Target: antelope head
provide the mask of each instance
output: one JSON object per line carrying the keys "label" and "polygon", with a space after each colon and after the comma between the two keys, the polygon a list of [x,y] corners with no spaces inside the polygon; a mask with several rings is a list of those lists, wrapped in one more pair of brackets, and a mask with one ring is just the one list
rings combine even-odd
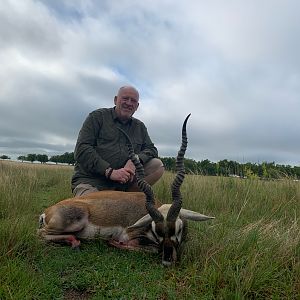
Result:
{"label": "antelope head", "polygon": [[213,218],[193,211],[182,208],[182,197],[180,192],[180,188],[183,182],[185,176],[184,163],[184,157],[187,146],[187,141],[186,126],[190,113],[184,121],[182,128],[182,143],[176,159],[176,175],[171,187],[172,195],[172,204],[165,204],[157,209],[155,206],[154,194],[152,188],[144,179],[144,172],[143,167],[135,154],[134,154],[132,145],[128,136],[123,132],[126,135],[129,142],[128,146],[129,150],[129,156],[135,165],[136,169],[137,183],[141,191],[145,192],[146,198],[146,208],[149,213],[127,229],[136,229],[145,227],[150,225],[153,237],[162,253],[162,264],[168,266],[175,262],[178,258],[180,247],[186,236],[187,230],[187,220],[200,221],[205,221]]}

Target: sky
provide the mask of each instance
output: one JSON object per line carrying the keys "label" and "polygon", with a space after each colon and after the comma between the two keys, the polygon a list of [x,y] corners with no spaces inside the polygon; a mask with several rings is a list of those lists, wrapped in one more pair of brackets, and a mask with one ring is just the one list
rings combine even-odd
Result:
{"label": "sky", "polygon": [[216,0],[144,0],[97,1],[81,0],[1,0],[0,8],[0,155],[7,155],[13,158],[31,153],[53,155],[74,151],[77,137],[83,122],[90,112],[100,107],[113,107],[113,99],[119,87],[126,85],[134,85],[140,91],[140,105],[135,117],[143,121],[161,156],[176,156],[180,145],[182,123],[188,113],[192,114],[187,127],[189,145],[185,156],[198,161],[206,159],[215,162],[225,159],[246,163],[274,162],[280,164],[300,165],[300,17],[300,0],[230,0],[226,1]]}

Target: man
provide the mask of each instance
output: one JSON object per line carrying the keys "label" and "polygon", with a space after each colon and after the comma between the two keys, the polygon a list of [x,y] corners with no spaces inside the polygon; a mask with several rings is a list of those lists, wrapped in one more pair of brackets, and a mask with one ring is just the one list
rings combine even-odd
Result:
{"label": "man", "polygon": [[139,93],[133,86],[125,86],[120,88],[117,95],[114,99],[115,108],[103,108],[93,111],[86,119],[80,131],[74,153],[76,162],[75,165],[75,172],[72,178],[72,188],[74,197],[101,190],[139,191],[135,178],[135,167],[132,161],[128,159],[128,150],[126,137],[118,128],[122,129],[129,135],[135,151],[144,167],[145,173],[145,180],[152,185],[159,180],[163,173],[164,169],[162,161],[158,159],[158,153],[148,134],[146,126],[139,120],[132,117],[139,105]]}

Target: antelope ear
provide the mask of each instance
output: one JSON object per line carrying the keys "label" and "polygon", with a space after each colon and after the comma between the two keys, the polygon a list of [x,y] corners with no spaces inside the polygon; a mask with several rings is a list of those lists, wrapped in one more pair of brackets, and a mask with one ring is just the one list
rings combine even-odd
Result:
{"label": "antelope ear", "polygon": [[212,219],[214,219],[214,217],[212,217],[201,214],[200,213],[185,209],[181,209],[180,212],[180,216],[188,220],[197,221],[206,221]]}
{"label": "antelope ear", "polygon": [[152,219],[150,215],[148,214],[138,220],[137,222],[132,225],[128,227],[129,229],[143,227],[149,225],[152,221]]}

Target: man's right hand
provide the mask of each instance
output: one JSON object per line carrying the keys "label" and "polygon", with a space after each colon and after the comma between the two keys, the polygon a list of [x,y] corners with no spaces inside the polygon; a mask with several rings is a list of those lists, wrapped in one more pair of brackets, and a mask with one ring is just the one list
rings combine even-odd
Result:
{"label": "man's right hand", "polygon": [[112,172],[110,178],[112,180],[120,183],[123,184],[129,181],[131,181],[135,174],[133,170],[125,166],[126,167],[111,171]]}

